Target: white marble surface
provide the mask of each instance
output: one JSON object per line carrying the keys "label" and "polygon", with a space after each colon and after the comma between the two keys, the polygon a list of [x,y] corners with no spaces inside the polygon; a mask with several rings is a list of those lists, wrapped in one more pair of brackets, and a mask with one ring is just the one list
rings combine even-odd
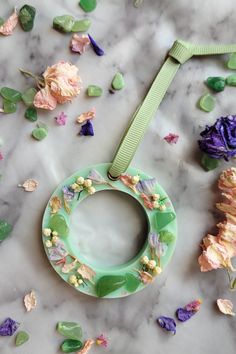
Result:
{"label": "white marble surface", "polygon": [[[40,227],[43,211],[51,193],[59,182],[76,170],[89,164],[111,161],[123,131],[158,70],[168,49],[176,38],[203,43],[235,42],[235,8],[233,0],[220,1],[184,0],[146,0],[138,10],[134,8],[131,0],[101,0],[96,10],[89,16],[92,20],[91,32],[105,49],[106,55],[100,59],[90,51],[80,57],[70,53],[68,49],[70,35],[63,35],[51,29],[53,16],[67,13],[80,17],[85,16],[74,0],[30,0],[38,11],[35,26],[32,32],[26,34],[18,27],[12,37],[0,38],[0,84],[24,90],[30,83],[18,73],[19,66],[41,73],[45,67],[63,58],[78,65],[85,89],[91,83],[102,85],[105,94],[99,99],[86,99],[84,90],[78,99],[63,108],[70,118],[65,128],[56,126],[53,118],[55,113],[40,113],[40,120],[47,122],[50,131],[47,139],[41,142],[33,141],[30,135],[34,125],[23,118],[24,107],[20,106],[16,114],[0,117],[0,136],[5,142],[1,150],[6,158],[0,162],[0,172],[3,176],[0,182],[0,217],[6,219],[14,225],[14,231],[9,239],[0,245],[0,321],[9,315],[23,324],[21,328],[30,333],[31,340],[19,349],[14,348],[13,338],[0,338],[0,353],[49,354],[57,353],[61,338],[54,330],[58,320],[79,321],[84,328],[85,336],[90,337],[103,333],[111,339],[106,353],[143,354],[183,353],[200,354],[235,353],[236,319],[222,316],[217,312],[214,303],[218,297],[230,297],[236,306],[235,294],[227,292],[227,281],[222,271],[200,274],[197,262],[200,240],[207,231],[212,229],[217,217],[213,204],[219,195],[216,189],[216,181],[221,168],[210,173],[203,172],[198,163],[197,141],[199,133],[205,124],[212,122],[220,115],[235,114],[235,88],[230,88],[217,95],[217,107],[213,113],[205,114],[195,107],[196,102],[205,89],[203,82],[207,76],[228,73],[224,67],[224,57],[194,59],[184,65],[178,74],[137,152],[133,164],[137,167],[156,177],[170,195],[177,211],[179,230],[179,239],[173,259],[161,277],[150,287],[136,295],[118,300],[100,300],[81,295],[62,281],[50,266],[45,256],[41,242]],[[115,196],[116,207],[105,197],[98,203],[84,205],[80,215],[81,223],[78,227],[88,234],[87,247],[91,246],[89,234],[97,230],[93,241],[103,243],[92,249],[99,259],[103,257],[108,264],[124,260],[135,252],[137,239],[142,242],[140,231],[145,229],[145,221],[140,211],[131,204],[124,205],[122,200]],[[158,315],[173,316],[176,308],[198,297],[204,299],[201,311],[187,323],[178,325],[176,337],[166,334],[154,323]],[[76,136],[79,129],[75,122],[76,115],[94,106],[97,110],[94,138]],[[124,90],[113,95],[108,94],[109,82],[118,69],[125,74],[126,86]],[[22,303],[23,295],[33,288],[37,291],[38,305],[34,312],[27,314]],[[36,193],[28,194],[16,186],[29,177],[35,178],[41,183]],[[0,11],[2,16],[7,16],[14,5],[21,6],[25,1],[0,0]],[[170,147],[162,138],[171,131],[180,135],[179,144]],[[111,232],[119,252],[110,248]],[[102,348],[95,348],[90,353],[103,353]],[[117,223],[116,213],[125,208],[119,215],[122,221]],[[120,227],[114,228],[115,222]]]}

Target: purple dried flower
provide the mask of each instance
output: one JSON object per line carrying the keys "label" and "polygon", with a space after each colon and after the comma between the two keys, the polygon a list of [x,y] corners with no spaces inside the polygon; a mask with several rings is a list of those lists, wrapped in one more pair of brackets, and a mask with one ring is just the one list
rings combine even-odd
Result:
{"label": "purple dried flower", "polygon": [[65,185],[62,189],[63,195],[65,200],[70,201],[72,201],[73,200],[75,196],[75,192],[66,186]]}
{"label": "purple dried flower", "polygon": [[174,319],[169,317],[161,316],[157,318],[157,322],[160,326],[161,327],[167,331],[172,332],[170,333],[176,334],[176,324]]}
{"label": "purple dried flower", "polygon": [[94,133],[93,126],[90,120],[88,121],[83,125],[82,124],[81,130],[79,134],[79,135],[88,136],[94,136]]}
{"label": "purple dried flower", "polygon": [[184,322],[188,320],[196,313],[195,311],[191,311],[187,310],[184,308],[178,308],[176,312],[176,315],[179,321]]}
{"label": "purple dried flower", "polygon": [[140,193],[143,193],[150,196],[151,195],[155,193],[155,189],[156,183],[157,183],[155,178],[150,178],[152,179],[148,179],[140,180],[136,186],[136,187]]}
{"label": "purple dried flower", "polygon": [[235,156],[236,152],[236,115],[231,115],[217,119],[214,125],[210,126],[206,126],[205,130],[200,133],[202,139],[198,141],[201,150],[212,158],[219,159],[224,158],[227,162],[230,157]]}
{"label": "purple dried flower", "polygon": [[49,255],[49,259],[52,261],[59,261],[66,257],[68,254],[64,247],[64,243],[61,241],[59,241],[56,246],[48,249]]}
{"label": "purple dried flower", "polygon": [[12,319],[11,318],[7,318],[0,326],[0,336],[12,336],[16,331],[19,326],[19,323],[18,323]]}
{"label": "purple dried flower", "polygon": [[87,177],[87,178],[91,179],[94,183],[100,184],[105,182],[103,177],[97,170],[94,169],[90,170],[90,171]]}
{"label": "purple dried flower", "polygon": [[88,36],[89,38],[94,51],[98,56],[103,56],[105,53],[103,49],[99,47],[95,40],[92,38],[90,34],[88,34]]}
{"label": "purple dried flower", "polygon": [[159,245],[160,241],[159,240],[159,235],[157,234],[158,233],[150,232],[148,238],[149,243],[150,247],[156,249]]}
{"label": "purple dried flower", "polygon": [[67,120],[67,116],[64,112],[60,112],[62,113],[59,113],[57,117],[55,117],[56,123],[61,126],[65,125]]}

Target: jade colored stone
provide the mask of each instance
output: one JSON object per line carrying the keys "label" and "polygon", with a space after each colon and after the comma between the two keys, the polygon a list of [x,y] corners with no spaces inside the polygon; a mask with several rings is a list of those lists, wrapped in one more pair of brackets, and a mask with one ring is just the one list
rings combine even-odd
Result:
{"label": "jade colored stone", "polygon": [[94,10],[95,10],[95,9],[97,5],[97,1],[95,0],[80,0],[79,4],[82,9],[86,12],[90,12]]}
{"label": "jade colored stone", "polygon": [[236,74],[233,74],[229,76],[226,78],[226,84],[230,86],[236,86]]}
{"label": "jade colored stone", "polygon": [[61,345],[60,347],[63,352],[66,353],[71,353],[75,352],[80,349],[81,349],[83,345],[81,341],[77,340],[70,339],[66,339]]}
{"label": "jade colored stone", "polygon": [[32,106],[33,104],[34,98],[37,92],[38,91],[34,88],[30,88],[28,89],[22,94],[21,98],[25,105],[28,106]]}
{"label": "jade colored stone", "polygon": [[160,231],[159,236],[160,241],[167,244],[167,245],[174,241],[175,237],[174,236],[170,231],[164,230],[162,231]]}
{"label": "jade colored stone", "polygon": [[73,32],[85,32],[89,30],[87,29],[89,29],[91,25],[91,21],[88,19],[82,19],[84,20],[79,20],[75,21],[75,22],[71,30]]}
{"label": "jade colored stone", "polygon": [[15,338],[15,344],[16,346],[20,346],[29,340],[29,336],[28,333],[24,332],[26,331],[21,331],[19,332],[18,332]]}
{"label": "jade colored stone", "polygon": [[3,18],[1,16],[0,19],[0,25],[1,27],[4,23],[5,22]]}
{"label": "jade colored stone", "polygon": [[74,17],[69,15],[61,15],[63,16],[58,16],[53,19],[53,28],[61,32],[63,32],[67,33],[71,32],[74,25],[75,21]]}
{"label": "jade colored stone", "polygon": [[199,108],[206,112],[211,112],[215,107],[215,100],[213,96],[207,93],[200,97],[199,104]]}
{"label": "jade colored stone", "polygon": [[0,220],[0,242],[4,240],[8,237],[12,230],[12,226],[6,221],[4,220]]}
{"label": "jade colored stone", "polygon": [[225,78],[223,77],[208,77],[206,81],[207,86],[213,90],[217,92],[220,92],[224,90],[225,86]]}
{"label": "jade colored stone", "polygon": [[28,107],[25,112],[25,118],[32,122],[38,121],[37,120],[37,111],[35,107]]}
{"label": "jade colored stone", "polygon": [[120,288],[126,283],[126,279],[124,276],[120,275],[106,275],[108,276],[104,276],[99,279],[96,285],[96,292],[98,297],[103,297],[111,293]]}
{"label": "jade colored stone", "polygon": [[77,340],[81,340],[83,335],[81,326],[78,324],[74,322],[68,322],[64,321],[62,322],[58,322],[57,327],[57,332],[67,338]]}
{"label": "jade colored stone", "polygon": [[114,77],[112,81],[112,88],[116,90],[121,90],[125,85],[124,79],[122,74],[118,72]]}
{"label": "jade colored stone", "polygon": [[202,156],[201,160],[201,164],[203,168],[207,171],[209,171],[213,170],[218,167],[220,162],[219,161],[218,159],[211,158],[210,156],[204,153]]}
{"label": "jade colored stone", "polygon": [[236,69],[236,53],[231,53],[229,59],[228,63],[227,61],[227,66],[228,68],[233,70]]}
{"label": "jade colored stone", "polygon": [[94,85],[89,85],[87,91],[88,96],[91,97],[99,97],[101,96],[103,91],[101,87]]}
{"label": "jade colored stone", "polygon": [[131,293],[137,290],[138,286],[140,285],[140,281],[138,277],[131,273],[128,273],[125,275],[126,279],[125,287],[127,291]]}
{"label": "jade colored stone", "polygon": [[32,132],[32,134],[33,138],[39,141],[43,140],[48,134],[47,130],[43,128],[35,128]]}
{"label": "jade colored stone", "polygon": [[54,214],[56,215],[51,216],[49,223],[49,229],[50,227],[53,231],[57,231],[59,235],[59,236],[63,237],[67,237],[69,233],[69,228],[63,215],[58,214]]}
{"label": "jade colored stone", "polygon": [[16,112],[17,108],[16,103],[8,101],[9,100],[3,99],[3,107],[4,113],[8,114]]}
{"label": "jade colored stone", "polygon": [[19,14],[19,21],[21,26],[24,31],[28,32],[32,30],[34,25],[34,21],[36,13],[36,9],[35,8],[31,6],[26,4],[20,9]]}
{"label": "jade colored stone", "polygon": [[155,216],[156,224],[156,228],[158,232],[170,223],[176,218],[175,214],[172,212],[156,212]]}
{"label": "jade colored stone", "polygon": [[2,87],[0,91],[0,95],[5,99],[11,102],[15,103],[21,100],[21,93],[19,91],[6,87]]}

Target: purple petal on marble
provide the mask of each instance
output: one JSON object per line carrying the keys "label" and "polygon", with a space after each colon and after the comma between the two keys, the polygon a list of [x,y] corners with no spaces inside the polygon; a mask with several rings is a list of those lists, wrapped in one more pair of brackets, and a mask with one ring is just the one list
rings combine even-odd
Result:
{"label": "purple petal on marble", "polygon": [[179,321],[184,322],[188,320],[194,315],[196,314],[196,311],[190,311],[183,308],[178,308],[176,312],[176,315]]}
{"label": "purple petal on marble", "polygon": [[89,38],[94,51],[98,56],[103,56],[105,54],[104,50],[100,47],[99,46],[96,42],[91,36],[89,33],[88,36]]}
{"label": "purple petal on marble", "polygon": [[11,318],[7,318],[1,325],[0,323],[0,336],[12,336],[16,331],[19,326],[19,323],[18,323],[12,319]]}
{"label": "purple petal on marble", "polygon": [[143,193],[150,196],[151,195],[155,193],[155,189],[156,183],[157,183],[155,178],[153,178],[149,179],[141,180],[136,186],[136,187],[140,193]]}
{"label": "purple petal on marble", "polygon": [[59,241],[56,246],[48,249],[49,257],[50,260],[53,261],[59,261],[68,255],[68,252],[66,250],[62,241]]}
{"label": "purple petal on marble", "polygon": [[86,136],[94,136],[94,132],[92,123],[91,121],[87,121],[84,125],[82,125],[79,135]]}
{"label": "purple petal on marble", "polygon": [[176,323],[174,319],[169,317],[163,316],[161,316],[157,318],[157,322],[160,326],[161,327],[167,331],[172,332],[170,333],[176,334]]}

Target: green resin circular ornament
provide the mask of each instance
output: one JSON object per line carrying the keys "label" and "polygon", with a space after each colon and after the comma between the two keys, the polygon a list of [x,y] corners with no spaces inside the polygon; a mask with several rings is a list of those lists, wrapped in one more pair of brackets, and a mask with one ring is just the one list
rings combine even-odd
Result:
{"label": "green resin circular ornament", "polygon": [[[52,196],[46,208],[43,219],[42,236],[45,249],[48,258],[55,271],[69,284],[82,293],[97,297],[116,298],[132,294],[141,290],[154,281],[154,277],[158,277],[169,261],[174,251],[177,231],[176,216],[172,203],[166,193],[155,179],[136,169],[131,167],[115,181],[110,181],[106,175],[112,163],[104,163],[77,172],[60,184]],[[121,266],[106,267],[96,266],[96,259],[91,266],[80,251],[77,236],[70,233],[70,216],[85,198],[92,198],[92,194],[107,190],[113,190],[122,192],[130,195],[143,207],[148,221],[148,234],[144,246],[134,258]]]}

